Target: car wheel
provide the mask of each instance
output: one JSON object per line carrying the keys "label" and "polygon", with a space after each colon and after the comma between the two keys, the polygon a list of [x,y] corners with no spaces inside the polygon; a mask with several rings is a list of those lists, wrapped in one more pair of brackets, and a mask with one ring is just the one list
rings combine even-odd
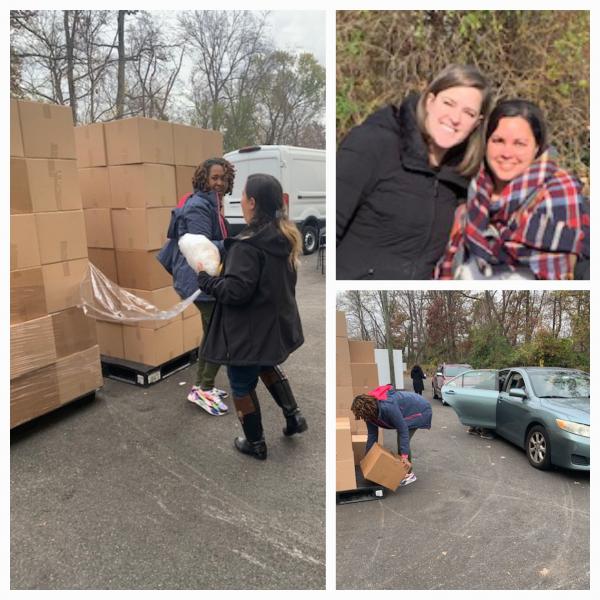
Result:
{"label": "car wheel", "polygon": [[302,228],[303,246],[303,253],[306,255],[312,254],[317,248],[318,242],[318,232],[317,228],[313,225],[307,225]]}
{"label": "car wheel", "polygon": [[441,400],[441,404],[444,406],[447,406],[448,404],[448,403],[444,401],[443,396],[444,395],[440,396]]}
{"label": "car wheel", "polygon": [[525,448],[529,462],[534,467],[539,469],[546,470],[550,468],[551,464],[550,460],[551,452],[549,435],[543,426],[537,425],[531,428],[527,435]]}

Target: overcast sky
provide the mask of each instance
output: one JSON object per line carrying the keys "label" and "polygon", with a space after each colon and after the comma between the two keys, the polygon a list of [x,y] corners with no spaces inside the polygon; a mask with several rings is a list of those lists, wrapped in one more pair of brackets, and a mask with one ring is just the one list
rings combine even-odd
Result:
{"label": "overcast sky", "polygon": [[269,14],[270,33],[277,47],[285,50],[301,52],[309,52],[313,54],[322,66],[325,66],[325,38],[326,16],[325,11],[274,11]]}

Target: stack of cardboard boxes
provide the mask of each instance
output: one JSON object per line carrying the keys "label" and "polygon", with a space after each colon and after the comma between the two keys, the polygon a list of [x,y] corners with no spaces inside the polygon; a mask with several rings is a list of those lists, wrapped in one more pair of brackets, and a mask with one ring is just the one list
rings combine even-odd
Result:
{"label": "stack of cardboard boxes", "polygon": [[11,254],[10,259],[11,291],[11,428],[88,393],[102,385],[101,368],[94,321],[85,317],[76,306],[79,300],[79,284],[87,269],[88,255],[81,197],[78,182],[71,108],[11,99],[11,168],[10,177],[11,223]]}
{"label": "stack of cardboard boxes", "polygon": [[[222,155],[222,137],[220,133],[146,118],[137,117],[112,122],[94,124],[76,128],[76,148],[89,248],[90,259],[110,280],[161,309],[169,309],[181,300],[172,287],[172,279],[156,259],[156,254],[165,242],[172,209],[177,203],[178,198],[192,191],[191,181],[195,168],[207,158]],[[98,337],[102,355],[156,366],[197,347],[202,335],[201,318],[196,308],[192,305],[184,313],[170,320],[144,321],[137,326],[98,321]]]}

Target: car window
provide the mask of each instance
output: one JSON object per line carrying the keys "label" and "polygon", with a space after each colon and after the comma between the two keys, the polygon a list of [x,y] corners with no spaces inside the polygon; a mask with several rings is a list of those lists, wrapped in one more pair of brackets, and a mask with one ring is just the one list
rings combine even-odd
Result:
{"label": "car window", "polygon": [[446,387],[453,387],[451,388],[459,387],[463,387],[463,377],[459,376],[446,383]]}
{"label": "car window", "polygon": [[471,371],[463,374],[462,378],[463,380],[463,387],[467,388],[471,388],[491,390],[496,390],[496,373],[493,371]]}
{"label": "car window", "polygon": [[521,374],[517,372],[513,372],[510,376],[507,385],[505,389],[508,393],[512,389],[525,389],[525,383]]}
{"label": "car window", "polygon": [[444,373],[445,377],[455,377],[468,370],[471,367],[467,366],[451,365],[453,366],[446,366]]}

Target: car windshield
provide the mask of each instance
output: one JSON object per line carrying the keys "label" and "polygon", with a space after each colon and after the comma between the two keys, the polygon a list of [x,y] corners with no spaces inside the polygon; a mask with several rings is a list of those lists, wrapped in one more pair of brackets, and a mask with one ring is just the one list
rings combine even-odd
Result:
{"label": "car windshield", "polygon": [[444,372],[445,377],[455,377],[463,373],[471,368],[469,365],[446,365]]}
{"label": "car windshield", "polygon": [[589,398],[590,394],[589,379],[589,375],[582,373],[566,371],[558,371],[546,372],[542,371],[529,373],[534,392],[538,397],[547,398]]}

